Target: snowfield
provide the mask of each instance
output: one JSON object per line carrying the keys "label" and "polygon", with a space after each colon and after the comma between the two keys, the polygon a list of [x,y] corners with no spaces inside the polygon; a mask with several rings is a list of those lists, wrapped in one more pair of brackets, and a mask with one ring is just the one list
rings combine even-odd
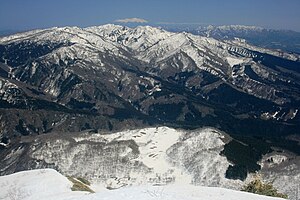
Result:
{"label": "snowfield", "polygon": [[[43,160],[47,163],[53,163],[62,174],[83,177],[94,182],[103,183],[106,187],[115,188],[119,188],[125,185],[141,185],[145,184],[160,185],[165,185],[170,183],[189,184],[222,187],[233,189],[240,188],[244,183],[239,180],[230,180],[225,178],[225,174],[227,169],[230,164],[226,157],[219,154],[224,148],[224,135],[215,129],[209,128],[198,129],[192,132],[165,127],[148,128],[124,131],[108,134],[81,134],[72,138],[62,138],[57,140],[35,141],[38,143],[32,145],[32,150],[29,154],[36,160]],[[38,145],[46,143],[48,145]]]}
{"label": "snowfield", "polygon": [[35,170],[19,172],[14,174],[0,177],[0,199],[7,200],[77,200],[94,200],[98,199],[105,200],[130,200],[134,199],[145,200],[159,199],[164,200],[210,200],[275,200],[281,198],[275,198],[226,189],[213,187],[204,187],[187,185],[183,186],[179,185],[157,186],[147,186],[147,185],[135,187],[126,187],[115,190],[108,190],[104,189],[99,192],[91,194],[86,192],[78,192],[71,191],[72,183],[64,176],[52,169],[38,169],[40,170]]}

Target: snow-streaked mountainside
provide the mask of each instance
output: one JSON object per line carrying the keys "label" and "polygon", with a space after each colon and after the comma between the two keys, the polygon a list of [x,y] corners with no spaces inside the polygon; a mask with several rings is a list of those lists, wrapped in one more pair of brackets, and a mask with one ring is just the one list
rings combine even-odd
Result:
{"label": "snow-streaked mountainside", "polygon": [[[42,141],[32,145],[32,153],[28,154],[37,161],[42,160],[57,167],[62,172],[66,174],[79,175],[84,175],[88,178],[97,181],[105,182],[105,186],[115,188],[121,187],[125,185],[132,185],[150,183],[160,185],[164,185],[170,183],[181,183],[201,185],[236,187],[243,182],[225,179],[225,173],[229,164],[225,156],[220,155],[225,143],[222,140],[225,136],[213,129],[205,129],[193,132],[179,131],[165,127],[157,127],[127,131],[106,135],[99,134],[87,135],[82,134],[78,137],[56,140],[47,142],[47,145],[41,145]],[[75,146],[72,140],[76,141]]]}
{"label": "snow-streaked mountainside", "polygon": [[[213,126],[233,134],[251,134],[254,129],[259,135],[273,133],[277,135],[295,133],[299,128],[299,95],[300,89],[299,76],[299,55],[252,46],[240,40],[220,40],[188,33],[174,33],[158,28],[147,26],[132,28],[109,24],[107,25],[84,28],[74,27],[57,27],[26,32],[0,38],[0,86],[1,108],[14,108],[31,110],[32,120],[23,114],[19,115],[12,111],[10,116],[5,112],[2,117],[5,133],[2,137],[10,138],[14,130],[23,135],[52,131],[79,131],[87,128],[100,129],[119,129],[129,123],[135,126],[166,123],[176,126],[187,127]],[[42,109],[50,110],[50,112],[35,111]],[[250,123],[258,126],[249,128]],[[20,127],[12,126],[19,123]],[[129,120],[123,123],[123,119]],[[14,122],[9,121],[13,118]]]}
{"label": "snow-streaked mountainside", "polygon": [[[116,189],[127,186],[162,185],[176,184],[185,186],[194,185],[200,186],[221,187],[238,190],[253,178],[253,173],[246,174],[246,180],[232,179],[225,176],[230,165],[234,167],[234,163],[228,160],[224,152],[225,145],[234,139],[216,129],[206,128],[193,131],[179,130],[166,127],[157,127],[132,130],[113,133],[97,133],[85,132],[74,134],[52,134],[42,135],[34,138],[24,137],[19,144],[9,151],[0,165],[1,172],[8,174],[18,171],[41,168],[54,168],[66,176],[83,177],[97,185],[105,188]],[[262,169],[258,171],[265,181],[272,181],[274,185],[279,191],[289,195],[293,199],[300,176],[299,157],[282,152],[273,152],[260,160]]]}
{"label": "snow-streaked mountainside", "polygon": [[189,186],[174,185],[166,186],[151,186],[127,187],[116,190],[107,190],[103,189],[100,191],[92,194],[85,192],[71,191],[72,183],[65,177],[56,171],[49,169],[42,169],[40,170],[36,170],[20,172],[15,174],[0,177],[0,184],[1,188],[0,199],[11,200],[54,200],[52,199],[61,200],[91,200],[95,199],[112,200],[128,200],[135,199],[146,200],[155,199],[174,200],[178,199],[183,200],[197,200],[201,199],[210,200],[241,200],[239,199],[248,200],[275,200],[280,198],[267,197],[254,194],[230,190],[221,188],[211,187]]}
{"label": "snow-streaked mountainside", "polygon": [[107,134],[97,134],[83,133],[75,135],[51,136],[41,136],[34,139],[30,142],[28,147],[19,148],[12,151],[4,160],[6,163],[6,171],[14,170],[15,164],[13,160],[28,157],[26,162],[31,164],[18,167],[23,170],[33,168],[40,168],[51,166],[65,174],[77,177],[86,177],[87,179],[102,183],[107,187],[116,188],[126,185],[138,185],[148,183],[160,185],[164,185],[170,183],[180,183],[215,186],[239,187],[243,181],[238,181],[225,179],[225,173],[229,164],[225,156],[221,156],[220,153],[224,146],[225,136],[216,130],[208,128],[192,132],[181,130],[177,130],[166,127],[158,127],[133,130]]}

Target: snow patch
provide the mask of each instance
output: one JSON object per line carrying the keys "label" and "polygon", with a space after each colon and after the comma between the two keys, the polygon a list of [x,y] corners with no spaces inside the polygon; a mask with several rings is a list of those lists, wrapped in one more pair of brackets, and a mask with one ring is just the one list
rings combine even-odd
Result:
{"label": "snow patch", "polygon": [[240,64],[244,63],[244,59],[239,58],[227,57],[226,58],[226,59],[230,66],[232,67],[236,65],[240,65]]}

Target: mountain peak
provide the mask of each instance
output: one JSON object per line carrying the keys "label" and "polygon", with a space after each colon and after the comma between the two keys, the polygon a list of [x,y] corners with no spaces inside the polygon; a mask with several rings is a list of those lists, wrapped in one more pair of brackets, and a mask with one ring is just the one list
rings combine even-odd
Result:
{"label": "mountain peak", "polygon": [[264,30],[264,28],[256,26],[239,25],[224,25],[222,26],[217,26],[216,28],[220,29],[221,30],[254,30],[259,31]]}

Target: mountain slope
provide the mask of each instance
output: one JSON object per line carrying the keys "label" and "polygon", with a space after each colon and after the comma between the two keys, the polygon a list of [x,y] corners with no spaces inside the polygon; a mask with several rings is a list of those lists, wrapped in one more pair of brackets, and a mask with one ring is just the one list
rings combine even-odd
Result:
{"label": "mountain slope", "polygon": [[180,186],[172,185],[174,186],[157,187],[153,186],[131,187],[114,190],[103,190],[94,194],[89,194],[86,192],[71,192],[71,182],[55,170],[43,169],[39,170],[26,171],[2,177],[0,177],[0,184],[2,187],[2,191],[0,195],[1,199],[27,200],[42,199],[46,200],[49,199],[65,200],[72,199],[74,200],[79,199],[89,200],[96,199],[130,199],[134,198],[143,200],[158,199],[158,198],[168,200],[180,199],[187,200],[201,199],[216,200],[235,200],[243,199],[248,200],[252,199],[261,200],[271,200],[282,199],[280,198],[275,198],[242,192],[219,188],[208,187]]}
{"label": "mountain slope", "polygon": [[[1,86],[1,106],[3,130],[1,134],[1,138],[11,138],[15,131],[21,135],[26,133],[15,127],[19,124],[32,134],[52,131],[78,131],[86,129],[118,129],[126,124],[137,126],[166,123],[171,126],[190,127],[213,126],[233,134],[279,135],[299,133],[299,125],[299,61],[299,55],[263,49],[235,41],[220,41],[215,39],[184,33],[174,33],[149,26],[130,28],[114,25],[83,28],[73,27],[53,28],[22,33],[6,37],[0,38]],[[43,122],[36,123],[23,114],[15,116],[13,109],[30,110],[32,116],[44,115],[42,110],[52,110]],[[22,102],[26,95],[35,102],[43,100],[42,107],[24,103],[20,106],[13,102]],[[11,94],[11,90],[1,85],[13,82],[21,95]],[[64,116],[55,121],[48,120],[59,114]],[[17,119],[12,123],[8,120],[12,115]],[[73,123],[72,119],[78,122],[88,118],[84,123]],[[32,92],[26,93],[28,87]],[[43,123],[48,125],[43,129]],[[10,95],[10,100],[5,96]],[[101,120],[100,125],[95,125]]]}
{"label": "mountain slope", "polygon": [[[237,140],[218,130],[210,128],[201,129],[190,131],[173,129],[166,127],[153,127],[112,133],[106,132],[94,134],[92,130],[79,133],[60,133],[44,134],[36,137],[28,136],[23,137],[16,143],[5,149],[0,155],[0,175],[11,174],[15,172],[34,169],[52,168],[67,176],[82,177],[102,187],[115,189],[127,186],[158,185],[162,186],[171,184],[221,187],[238,190],[252,179],[254,173],[259,172],[265,181],[272,182],[277,189],[284,194],[288,194],[291,199],[295,199],[298,181],[300,177],[299,156],[283,149],[267,140],[257,139],[250,142],[246,140]],[[267,148],[267,153],[260,151]],[[239,144],[238,148],[231,144]],[[268,144],[273,147],[268,149]],[[281,139],[280,143],[285,142]]]}

